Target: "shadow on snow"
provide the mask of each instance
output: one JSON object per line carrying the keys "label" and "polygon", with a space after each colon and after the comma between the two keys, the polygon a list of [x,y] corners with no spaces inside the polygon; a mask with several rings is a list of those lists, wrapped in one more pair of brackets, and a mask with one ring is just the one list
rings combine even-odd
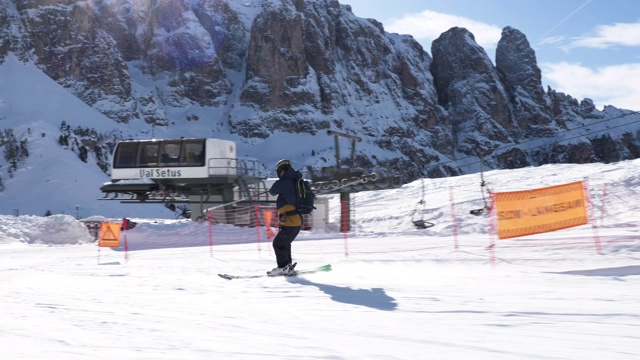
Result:
{"label": "shadow on snow", "polygon": [[317,287],[322,291],[331,297],[332,300],[343,303],[364,306],[385,311],[391,311],[396,310],[397,304],[394,298],[387,295],[383,288],[373,288],[369,290],[365,289],[354,289],[347,287],[342,287],[326,284],[316,283],[300,277],[288,277],[287,280],[292,283]]}
{"label": "shadow on snow", "polygon": [[636,275],[640,275],[640,266],[624,266],[622,267],[609,268],[605,268],[586,270],[581,270],[558,272],[549,272],[556,274],[581,275],[586,276],[612,276],[616,277]]}

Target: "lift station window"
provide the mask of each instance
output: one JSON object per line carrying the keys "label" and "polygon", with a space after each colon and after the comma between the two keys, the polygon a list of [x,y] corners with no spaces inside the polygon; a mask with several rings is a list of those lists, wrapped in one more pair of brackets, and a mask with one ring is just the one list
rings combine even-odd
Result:
{"label": "lift station window", "polygon": [[140,144],[138,156],[138,163],[139,167],[151,167],[158,166],[158,151],[160,146],[159,142],[141,142]]}
{"label": "lift station window", "polygon": [[204,139],[194,139],[192,140],[184,140],[182,145],[181,164],[183,166],[204,166],[205,160],[205,151],[204,147],[205,141]]}
{"label": "lift station window", "polygon": [[135,142],[125,142],[118,144],[117,151],[114,157],[114,168],[133,168],[137,167],[136,160],[136,156],[138,148],[139,143]]}
{"label": "lift station window", "polygon": [[180,159],[181,141],[162,141],[160,144],[160,155],[161,153],[160,162],[162,165],[175,166],[179,166]]}
{"label": "lift station window", "polygon": [[175,167],[179,166],[186,167],[201,167],[205,165],[205,143],[206,139],[187,139],[185,140],[160,140],[120,142],[117,147],[114,157],[113,168],[134,168],[157,167]]}

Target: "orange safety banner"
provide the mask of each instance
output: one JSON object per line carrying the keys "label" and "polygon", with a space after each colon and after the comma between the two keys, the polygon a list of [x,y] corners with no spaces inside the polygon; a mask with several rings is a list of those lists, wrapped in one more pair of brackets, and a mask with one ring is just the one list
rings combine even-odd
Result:
{"label": "orange safety banner", "polygon": [[120,247],[120,237],[121,223],[114,223],[104,222],[100,224],[100,237],[98,243],[99,247]]}
{"label": "orange safety banner", "polygon": [[504,239],[552,231],[587,224],[587,214],[585,194],[583,182],[579,181],[572,183],[531,190],[494,193],[495,199],[495,207],[498,223],[498,235],[500,239]]}
{"label": "orange safety banner", "polygon": [[264,213],[265,224],[267,236],[269,238],[275,237],[275,232],[271,229],[271,225],[273,212],[272,210],[265,210]]}

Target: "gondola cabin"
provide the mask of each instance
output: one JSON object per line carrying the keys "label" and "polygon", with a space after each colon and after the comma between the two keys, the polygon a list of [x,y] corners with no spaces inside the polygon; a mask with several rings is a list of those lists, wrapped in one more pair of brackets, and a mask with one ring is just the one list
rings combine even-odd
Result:
{"label": "gondola cabin", "polygon": [[168,205],[180,202],[189,203],[198,210],[212,204],[228,203],[234,201],[234,187],[240,187],[246,195],[255,192],[261,179],[256,176],[258,164],[256,160],[238,160],[236,156],[236,145],[233,141],[211,138],[194,139],[138,140],[130,140],[119,142],[114,149],[112,161],[111,181],[102,185],[101,189],[105,194],[105,200],[119,200],[123,202],[145,202],[158,201]]}
{"label": "gondola cabin", "polygon": [[237,175],[236,147],[233,141],[209,138],[204,139],[152,140],[141,140],[123,141],[117,144],[113,156],[111,179],[115,181],[129,179],[180,179],[207,178],[211,176],[233,176]]}

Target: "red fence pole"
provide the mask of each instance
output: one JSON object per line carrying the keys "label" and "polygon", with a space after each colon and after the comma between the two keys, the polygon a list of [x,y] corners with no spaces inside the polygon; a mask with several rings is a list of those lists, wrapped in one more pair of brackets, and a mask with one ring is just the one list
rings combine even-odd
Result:
{"label": "red fence pole", "polygon": [[208,221],[209,239],[210,252],[210,256],[213,257],[213,219],[212,210],[209,210],[207,214]]}
{"label": "red fence pole", "polygon": [[342,224],[342,228],[344,236],[344,247],[345,255],[347,258],[349,253],[348,248],[348,244],[347,237],[348,239],[349,221],[349,214],[348,201],[346,200],[342,200],[341,203]]}
{"label": "red fence pole", "polygon": [[452,220],[452,228],[454,240],[454,247],[457,251],[458,247],[458,230],[456,213],[455,206],[453,187],[450,186],[449,189],[450,197],[450,201]]}
{"label": "red fence pole", "polygon": [[256,229],[257,243],[258,250],[260,253],[261,249],[260,245],[261,241],[261,237],[260,230],[261,225],[260,218],[260,209],[258,204],[255,204],[254,208],[255,212],[255,216],[256,222],[255,227]]}
{"label": "red fence pole", "polygon": [[126,217],[122,219],[122,227],[124,235],[124,244],[125,262],[129,261],[128,260],[128,247],[127,232],[126,234],[127,228],[127,221]]}
{"label": "red fence pole", "polygon": [[489,247],[490,251],[490,262],[492,267],[495,267],[495,240],[494,240],[497,235],[496,225],[497,219],[495,211],[495,195],[492,193],[490,193],[490,205],[489,216],[490,226],[489,231],[490,243]]}
{"label": "red fence pole", "polygon": [[590,199],[590,195],[588,183],[587,179],[583,180],[583,185],[584,197],[586,202],[588,212],[587,216],[588,218],[588,222],[591,223],[594,235],[594,240],[596,252],[599,254],[602,254],[601,240],[600,239],[599,232],[595,224],[593,207],[592,203]]}

